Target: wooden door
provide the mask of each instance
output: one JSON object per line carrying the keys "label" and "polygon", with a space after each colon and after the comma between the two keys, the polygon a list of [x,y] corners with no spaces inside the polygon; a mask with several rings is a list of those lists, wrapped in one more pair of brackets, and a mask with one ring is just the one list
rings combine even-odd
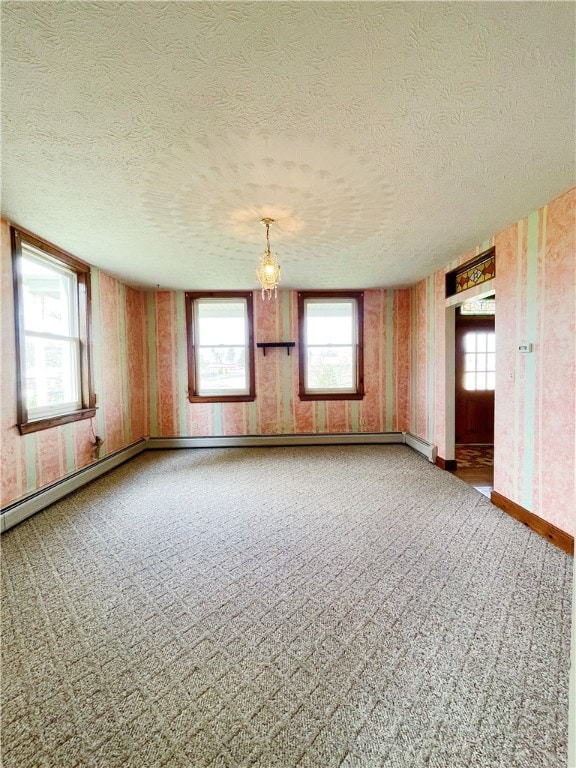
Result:
{"label": "wooden door", "polygon": [[457,315],[456,322],[456,358],[455,362],[456,388],[455,402],[456,408],[456,443],[477,443],[490,444],[494,442],[494,397],[495,375],[495,346],[494,317],[464,317]]}

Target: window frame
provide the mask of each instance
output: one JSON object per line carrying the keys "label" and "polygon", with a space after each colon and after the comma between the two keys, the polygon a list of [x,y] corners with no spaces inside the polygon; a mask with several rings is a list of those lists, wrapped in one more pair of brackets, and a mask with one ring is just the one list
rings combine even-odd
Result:
{"label": "window frame", "polygon": [[[16,354],[17,424],[20,434],[27,434],[65,424],[94,417],[96,413],[96,397],[94,390],[92,370],[90,266],[64,250],[24,229],[10,225],[13,273]],[[76,278],[75,295],[75,308],[78,324],[79,390],[79,407],[59,414],[47,415],[36,418],[30,416],[26,400],[26,372],[24,303],[22,269],[23,249],[27,245],[46,257],[48,261],[53,261],[57,267],[73,272]]]}
{"label": "window frame", "polygon": [[[361,400],[365,397],[364,378],[364,340],[363,323],[364,291],[299,291],[298,296],[298,327],[299,349],[299,397],[301,401],[340,400]],[[332,299],[347,299],[356,301],[356,386],[353,392],[330,391],[330,390],[310,392],[305,389],[307,349],[305,337],[305,301],[315,299],[328,302]]]}
{"label": "window frame", "polygon": [[[196,292],[185,292],[185,309],[187,332],[188,390],[188,400],[192,403],[248,402],[256,400],[255,373],[254,333],[253,306],[253,294],[250,290],[246,292],[232,291],[200,291]],[[246,347],[247,358],[249,390],[247,394],[219,394],[199,395],[196,371],[196,353],[195,302],[203,299],[226,299],[230,300],[239,299],[246,301],[247,343]]]}

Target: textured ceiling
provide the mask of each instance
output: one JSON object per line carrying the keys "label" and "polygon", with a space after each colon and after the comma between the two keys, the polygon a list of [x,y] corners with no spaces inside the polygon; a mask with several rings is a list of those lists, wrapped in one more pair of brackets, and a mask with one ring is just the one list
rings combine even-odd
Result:
{"label": "textured ceiling", "polygon": [[266,237],[260,218],[275,217],[270,239],[282,266],[282,288],[362,288],[411,284],[575,184],[575,7],[574,3],[185,2],[4,2],[2,6],[2,213],[11,220],[134,285],[205,289],[256,288],[255,268]]}

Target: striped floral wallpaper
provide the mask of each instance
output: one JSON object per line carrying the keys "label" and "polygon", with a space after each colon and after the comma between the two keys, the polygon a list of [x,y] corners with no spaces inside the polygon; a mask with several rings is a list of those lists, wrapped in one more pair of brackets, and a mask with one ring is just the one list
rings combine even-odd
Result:
{"label": "striped floral wallpaper", "polygon": [[[16,427],[16,386],[15,365],[3,364],[1,377],[1,505],[5,506],[14,500],[56,481],[93,461],[92,430],[104,439],[101,457],[133,442],[147,434],[148,416],[148,390],[145,295],[122,284],[94,268],[92,274],[92,316],[95,389],[98,399],[98,410],[95,420],[77,422],[22,436]],[[6,222],[1,222],[1,271],[2,297],[1,335],[3,361],[15,361],[15,346],[9,229]]]}
{"label": "striped floral wallpaper", "polygon": [[[271,349],[265,357],[261,350],[256,350],[256,400],[250,403],[190,404],[187,400],[186,333],[184,315],[184,292],[156,292],[147,295],[150,373],[150,436],[283,434],[406,430],[408,424],[410,360],[409,350],[410,318],[410,291],[369,290],[365,292],[364,320],[366,396],[363,401],[323,401],[301,402],[298,397],[298,355],[296,349],[288,356],[284,349]],[[256,291],[254,302],[255,341],[297,340],[297,292],[281,291],[276,301],[262,301]]]}
{"label": "striped floral wallpaper", "polygon": [[[576,262],[575,217],[576,193],[573,189],[513,225],[412,288],[412,365],[410,431],[437,444],[439,456],[446,457],[445,335],[446,301],[444,297],[444,274],[492,245],[496,246],[496,392],[495,415],[495,491],[568,532],[574,532],[576,456],[576,395]],[[522,341],[532,342],[534,351],[529,354],[518,353],[517,346]],[[478,288],[461,294],[463,299],[478,292]]]}
{"label": "striped floral wallpaper", "polygon": [[[186,335],[183,292],[138,292],[96,269],[92,270],[94,376],[99,408],[93,424],[83,421],[20,437],[15,425],[15,366],[1,365],[2,507],[92,462],[92,427],[105,441],[101,455],[108,454],[146,435],[157,436],[279,434],[409,430],[437,445],[439,455],[447,458],[445,364],[446,359],[444,273],[492,245],[496,245],[497,273],[494,283],[497,294],[497,361],[495,463],[495,490],[564,530],[572,532],[575,501],[575,478],[576,282],[575,211],[576,190],[571,190],[407,290],[365,290],[365,400],[301,402],[298,397],[298,355],[294,350],[289,357],[283,349],[256,352],[257,399],[252,403],[190,404],[187,399]],[[297,293],[281,290],[277,301],[263,302],[255,291],[255,341],[297,340]],[[2,293],[1,334],[3,361],[15,360],[11,266],[8,226],[1,222]],[[532,341],[535,351],[528,356],[516,352],[520,341]],[[464,297],[480,292],[472,288]]]}
{"label": "striped floral wallpaper", "polygon": [[[575,454],[576,420],[576,190],[572,190],[521,221],[495,238],[497,257],[497,389],[495,427],[498,439],[495,445],[495,489],[563,529],[574,533],[576,459]],[[517,353],[517,344],[523,341],[533,342],[534,350],[531,354]],[[515,381],[509,382],[506,372],[515,370]]]}

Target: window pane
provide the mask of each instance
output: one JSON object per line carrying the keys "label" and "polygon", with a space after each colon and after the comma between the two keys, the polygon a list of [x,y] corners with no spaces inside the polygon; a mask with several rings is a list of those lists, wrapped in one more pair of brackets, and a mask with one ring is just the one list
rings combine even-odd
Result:
{"label": "window pane", "polygon": [[486,369],[486,354],[477,354],[476,358],[476,370],[479,371],[485,371]]}
{"label": "window pane", "polygon": [[495,388],[495,373],[490,371],[487,375],[487,389],[492,390],[496,389]]}
{"label": "window pane", "polygon": [[355,364],[353,347],[341,347],[337,348],[323,347],[313,347],[307,349],[307,389],[314,390],[344,389],[355,390],[356,385],[354,373]]}
{"label": "window pane", "polygon": [[30,255],[24,255],[22,261],[25,330],[69,336],[77,336],[73,298],[76,292],[76,278],[73,273],[52,265],[48,262]]}
{"label": "window pane", "polygon": [[75,408],[80,407],[79,366],[77,342],[50,339],[39,337],[27,337],[25,346],[26,364],[26,401],[29,411],[36,409],[57,408],[63,405],[71,405]]}
{"label": "window pane", "polygon": [[487,336],[487,346],[488,352],[495,352],[495,333],[489,333]]}
{"label": "window pane", "polygon": [[476,338],[477,352],[486,352],[487,339],[486,338],[486,333],[477,333]]}
{"label": "window pane", "polygon": [[475,371],[475,361],[476,355],[473,353],[465,353],[465,360],[464,371]]}
{"label": "window pane", "polygon": [[199,349],[198,362],[198,395],[204,395],[214,392],[248,394],[248,372],[246,362],[246,347],[204,347]]}
{"label": "window pane", "polygon": [[474,353],[476,350],[476,337],[475,333],[467,333],[464,337],[464,342],[465,352],[470,353]]}
{"label": "window pane", "polygon": [[495,354],[490,352],[487,356],[487,370],[490,371],[495,371]]}
{"label": "window pane", "polygon": [[486,388],[486,373],[484,372],[478,372],[476,375],[476,389],[479,390],[485,390]]}
{"label": "window pane", "polygon": [[234,301],[202,299],[196,301],[197,325],[198,336],[196,343],[203,346],[230,345],[245,345],[247,341],[246,310],[246,303],[243,299]]}
{"label": "window pane", "polygon": [[336,344],[351,345],[354,341],[354,330],[355,302],[351,300],[339,301],[306,300],[305,306],[306,338],[307,344],[321,345]]}
{"label": "window pane", "polygon": [[484,299],[479,299],[463,303],[460,308],[460,315],[495,315],[495,298],[486,298]]}

